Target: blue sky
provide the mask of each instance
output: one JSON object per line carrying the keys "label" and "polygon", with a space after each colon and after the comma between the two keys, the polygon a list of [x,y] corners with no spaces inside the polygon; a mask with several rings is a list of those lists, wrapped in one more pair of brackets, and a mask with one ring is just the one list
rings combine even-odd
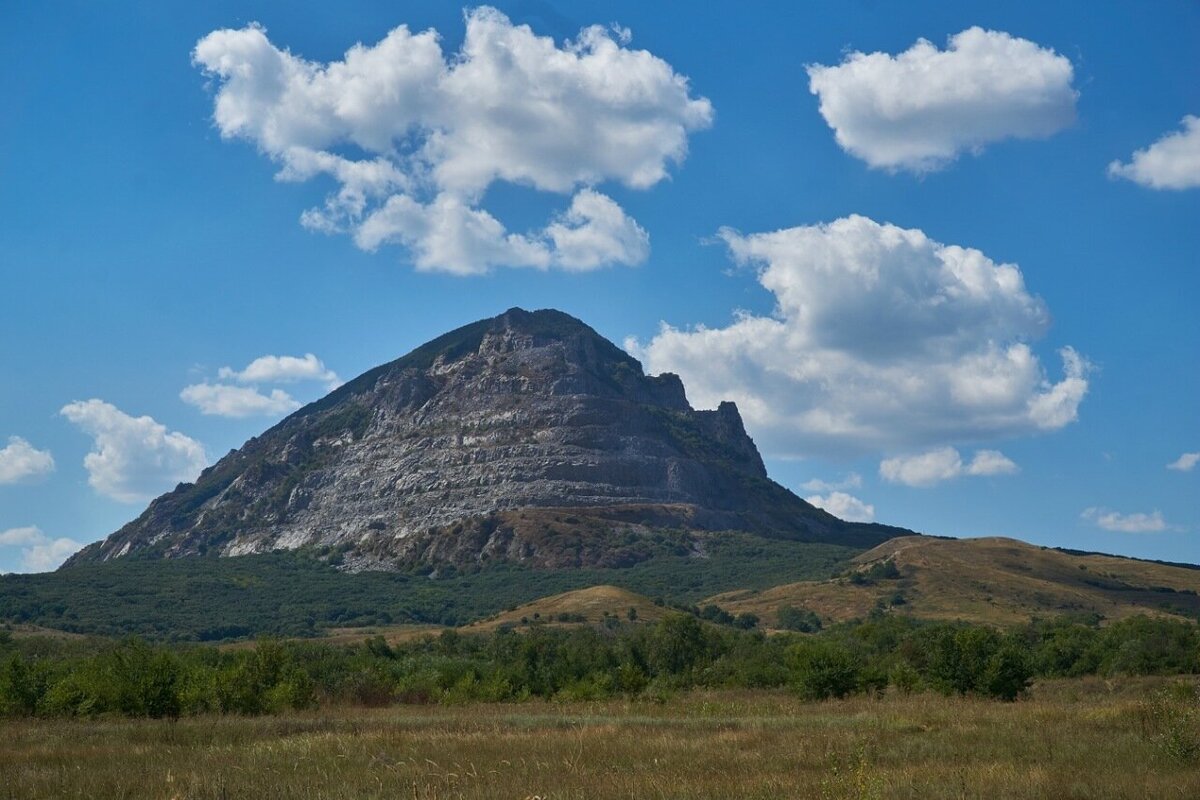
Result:
{"label": "blue sky", "polygon": [[146,500],[329,388],[452,327],[517,306],[568,310],[657,369],[680,371],[695,405],[735,398],[776,480],[836,511],[942,535],[1008,535],[1043,544],[1200,562],[1200,423],[1199,324],[1200,120],[1200,9],[1195,4],[875,3],[700,4],[685,11],[644,3],[523,3],[471,10],[445,3],[222,3],[30,4],[8,8],[0,39],[4,108],[0,123],[0,535],[0,570],[46,569],[140,513]]}

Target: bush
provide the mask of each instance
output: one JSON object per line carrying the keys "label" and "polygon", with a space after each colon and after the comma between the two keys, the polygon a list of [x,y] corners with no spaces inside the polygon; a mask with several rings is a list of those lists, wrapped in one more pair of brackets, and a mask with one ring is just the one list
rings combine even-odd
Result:
{"label": "bush", "polygon": [[975,693],[1006,700],[1015,700],[1028,686],[1033,673],[1031,661],[1018,641],[1011,638],[1006,639],[990,628],[975,626],[971,627],[943,627],[934,632],[928,643],[928,675],[933,686],[946,693]]}
{"label": "bush", "polygon": [[0,668],[0,713],[8,715],[22,715],[26,716],[34,714],[47,687],[44,674],[15,653]]}
{"label": "bush", "polygon": [[975,688],[984,695],[1007,701],[1012,701],[1025,692],[1031,682],[1032,672],[1029,659],[1019,647],[1012,643],[1005,643],[990,657],[982,675]]}
{"label": "bush", "polygon": [[649,645],[648,660],[655,674],[666,674],[677,675],[688,671],[708,655],[708,640],[704,629],[700,622],[693,616],[681,614],[670,614],[655,626]]}
{"label": "bush", "polygon": [[808,699],[843,698],[859,688],[861,660],[841,642],[811,640],[794,644],[787,653],[792,671],[792,684],[801,696]]}
{"label": "bush", "polygon": [[745,612],[737,615],[733,621],[733,626],[742,630],[750,630],[756,628],[760,621],[758,616],[752,613]]}
{"label": "bush", "polygon": [[1196,690],[1192,685],[1177,684],[1158,691],[1152,697],[1141,704],[1138,710],[1142,737],[1151,742],[1162,756],[1171,761],[1189,763],[1196,761],[1200,754],[1200,710],[1197,706]]}
{"label": "bush", "polygon": [[779,608],[776,614],[777,626],[785,630],[806,633],[814,633],[822,629],[821,619],[812,611],[788,605]]}
{"label": "bush", "polygon": [[903,694],[910,694],[918,690],[922,683],[921,675],[913,666],[906,661],[900,661],[892,666],[888,674],[888,682]]}

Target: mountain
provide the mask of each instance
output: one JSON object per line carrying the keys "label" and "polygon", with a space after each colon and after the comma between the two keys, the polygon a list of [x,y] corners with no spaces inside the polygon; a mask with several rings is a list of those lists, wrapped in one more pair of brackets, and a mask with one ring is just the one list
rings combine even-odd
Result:
{"label": "mountain", "polygon": [[1068,615],[1095,615],[1112,620],[1140,614],[1195,619],[1200,612],[1200,568],[1091,553],[1074,552],[1036,546],[1008,538],[946,539],[923,537],[896,537],[854,558],[850,573],[832,580],[794,582],[757,591],[729,591],[706,600],[732,613],[752,612],[775,625],[779,609],[787,605],[812,611],[828,623],[865,617],[875,608],[890,608],[893,612],[931,620],[955,620],[1002,625],[1029,622],[1032,618]]}
{"label": "mountain", "polygon": [[356,571],[418,565],[479,565],[504,561],[542,567],[627,566],[664,553],[704,555],[712,531],[742,531],[774,539],[841,544],[864,549],[909,531],[884,526],[847,523],[815,508],[770,479],[733,403],[706,412],[692,409],[677,375],[646,376],[639,362],[575,318],[555,310],[529,312],[516,308],[447,333],[397,360],[371,370],[295,413],[205,470],[195,483],[183,484],[153,501],[137,519],[71,558],[67,566],[137,555],[146,557],[229,556],[304,548]]}

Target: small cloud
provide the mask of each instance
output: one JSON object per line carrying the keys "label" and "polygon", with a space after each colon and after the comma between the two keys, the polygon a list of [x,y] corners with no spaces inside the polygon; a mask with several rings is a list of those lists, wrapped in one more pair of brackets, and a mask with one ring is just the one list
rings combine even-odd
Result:
{"label": "small cloud", "polygon": [[1165,520],[1161,512],[1156,510],[1150,513],[1139,513],[1125,514],[1098,507],[1091,507],[1081,512],[1081,517],[1108,531],[1130,533],[1162,532],[1170,527]]}
{"label": "small cloud", "polygon": [[183,401],[198,408],[203,414],[235,418],[255,416],[278,416],[298,409],[301,404],[281,389],[273,389],[269,395],[259,392],[256,388],[223,384],[202,383],[186,386],[179,395]]}
{"label": "small cloud", "polygon": [[183,401],[198,408],[203,414],[234,418],[257,416],[281,416],[299,408],[301,404],[290,393],[278,388],[267,390],[258,388],[263,384],[289,384],[305,382],[321,382],[329,392],[342,385],[341,378],[313,353],[307,353],[302,356],[266,355],[257,358],[240,370],[225,365],[218,370],[219,382],[204,381],[186,386],[179,395]]}
{"label": "small cloud", "polygon": [[218,377],[223,380],[230,380],[244,384],[281,383],[291,383],[305,381],[318,381],[325,382],[330,390],[340,385],[341,381],[335,372],[327,368],[319,358],[310,352],[301,357],[289,356],[265,355],[255,359],[243,369],[239,371],[227,366],[218,369]]}
{"label": "small cloud", "polygon": [[850,472],[840,480],[830,482],[820,479],[812,479],[799,485],[804,491],[816,493],[839,491],[861,488],[862,484],[862,476],[855,472]]}
{"label": "small cloud", "polygon": [[875,507],[847,493],[835,491],[825,495],[814,495],[804,498],[809,503],[820,508],[841,519],[853,522],[872,522],[875,518]]}
{"label": "small cloud", "polygon": [[1166,134],[1147,148],[1135,152],[1130,162],[1125,164],[1115,160],[1108,165],[1108,173],[1110,177],[1127,179],[1146,187],[1154,189],[1180,190],[1200,187],[1200,117],[1189,115],[1182,119],[1182,130]]}
{"label": "small cloud", "polygon": [[942,482],[964,476],[992,476],[1018,473],[1019,468],[1012,460],[995,450],[978,450],[969,463],[964,463],[961,455],[954,447],[943,447],[913,456],[896,457],[883,460],[880,465],[880,475],[887,481],[914,487],[930,487]]}
{"label": "small cloud", "polygon": [[72,402],[61,409],[61,414],[93,438],[93,450],[84,458],[84,465],[89,475],[89,483],[97,492],[121,502],[133,503],[145,501],[181,482],[194,480],[208,462],[203,446],[197,441],[177,431],[172,431],[148,416],[134,417],[99,399]]}
{"label": "small cloud", "polygon": [[20,572],[43,572],[55,569],[67,558],[82,547],[82,543],[66,538],[50,539],[36,526],[30,526],[0,531],[0,547],[21,547]]}
{"label": "small cloud", "polygon": [[974,476],[990,476],[1015,474],[1020,471],[1017,464],[1000,452],[995,450],[979,450],[975,455],[971,462],[966,468],[966,474]]}
{"label": "small cloud", "polygon": [[1200,461],[1200,452],[1189,452],[1183,453],[1180,457],[1170,464],[1166,465],[1167,469],[1185,472],[1191,472]]}
{"label": "small cloud", "polygon": [[8,441],[8,445],[0,450],[0,485],[13,484],[46,476],[55,470],[55,462],[50,452],[36,449],[26,440],[17,436],[11,436]]}

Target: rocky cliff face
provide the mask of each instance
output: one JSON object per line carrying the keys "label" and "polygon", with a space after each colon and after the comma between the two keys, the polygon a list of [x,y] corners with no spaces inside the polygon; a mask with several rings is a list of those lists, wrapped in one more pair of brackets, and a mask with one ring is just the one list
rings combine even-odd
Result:
{"label": "rocky cliff face", "polygon": [[195,484],[183,484],[152,502],[143,515],[67,562],[108,560],[134,553],[174,557],[204,554],[235,555],[305,547],[336,553],[350,568],[382,568],[412,562],[453,563],[517,560],[545,566],[630,563],[651,554],[667,529],[677,534],[671,546],[702,550],[702,543],[687,532],[737,530],[769,536],[870,546],[906,530],[845,523],[813,507],[768,479],[761,459],[732,402],[711,411],[692,410],[677,375],[645,376],[638,362],[579,321],[561,312],[512,310],[441,336],[402,358],[368,372],[294,414],[204,471]]}

